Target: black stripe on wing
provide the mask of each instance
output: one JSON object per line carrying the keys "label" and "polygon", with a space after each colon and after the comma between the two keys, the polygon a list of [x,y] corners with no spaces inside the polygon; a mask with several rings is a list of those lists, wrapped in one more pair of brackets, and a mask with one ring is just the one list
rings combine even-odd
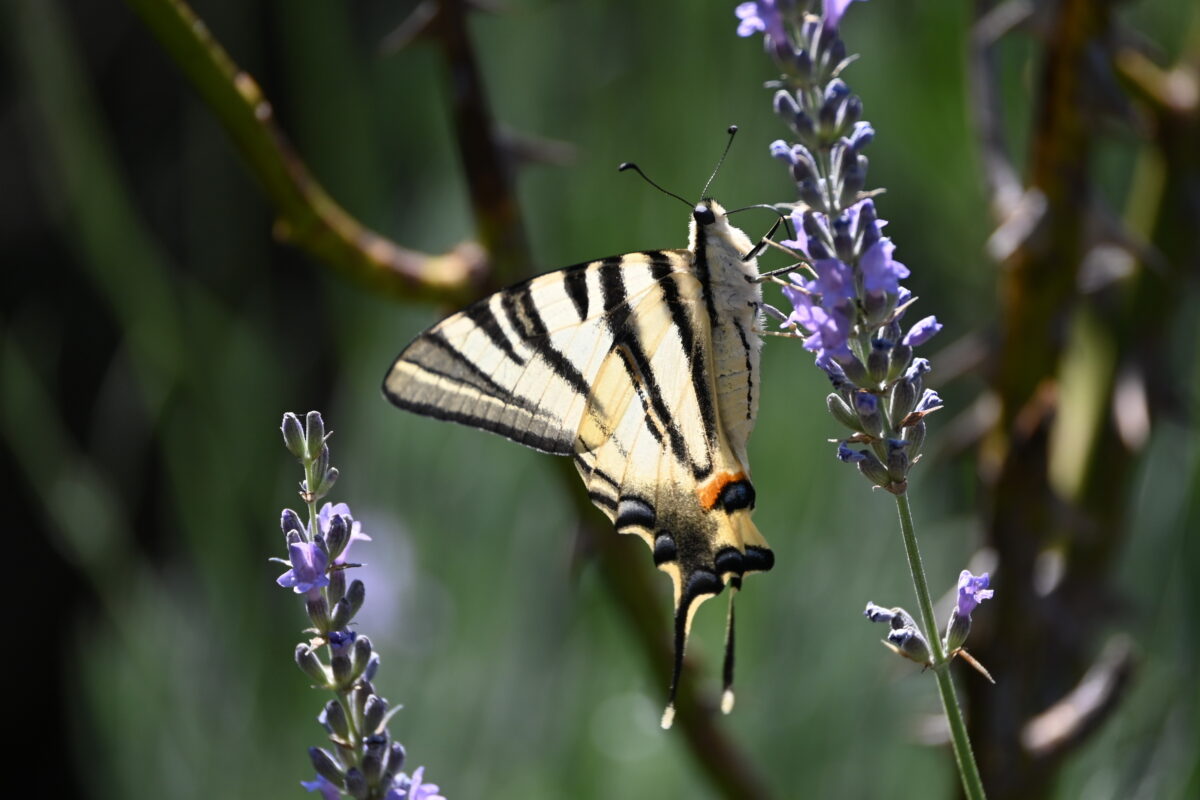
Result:
{"label": "black stripe on wing", "polygon": [[[661,420],[669,422],[672,418],[670,410],[664,401],[657,377],[653,372],[649,358],[629,318],[633,310],[629,306],[622,266],[623,258],[617,257],[603,260],[598,269],[607,325],[613,337],[613,347],[623,346],[628,354],[627,365],[636,368],[629,376],[636,387],[640,382],[654,415]],[[697,465],[689,456],[685,441],[677,426],[669,424],[665,426],[670,451],[678,463],[688,466],[699,480],[711,473],[711,464]],[[653,261],[667,258],[661,251],[651,251],[644,254]]]}
{"label": "black stripe on wing", "polygon": [[701,345],[697,340],[692,317],[681,298],[678,285],[672,275],[671,263],[665,260],[654,260],[651,266],[652,274],[659,282],[674,325],[678,333],[684,353],[688,361],[694,393],[698,403],[706,438],[711,446],[716,440],[716,418],[711,381]]}

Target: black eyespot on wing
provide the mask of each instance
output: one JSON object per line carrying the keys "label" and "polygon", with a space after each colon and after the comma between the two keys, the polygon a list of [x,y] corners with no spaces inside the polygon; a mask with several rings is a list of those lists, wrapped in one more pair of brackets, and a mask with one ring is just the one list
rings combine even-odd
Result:
{"label": "black eyespot on wing", "polygon": [[714,224],[716,220],[715,213],[711,207],[705,204],[699,204],[693,210],[693,217],[699,225],[704,226]]}
{"label": "black eyespot on wing", "polygon": [[747,546],[743,558],[743,571],[748,572],[762,572],[769,571],[774,565],[774,555],[772,551],[768,549],[755,546]]}
{"label": "black eyespot on wing", "polygon": [[742,553],[733,547],[726,547],[721,550],[715,555],[714,562],[717,573],[722,574],[733,573],[739,576],[744,570],[744,558]]}
{"label": "black eyespot on wing", "polygon": [[654,507],[644,499],[628,495],[620,498],[614,523],[617,530],[629,526],[636,526],[649,529],[653,529],[657,519]]}
{"label": "black eyespot on wing", "polygon": [[718,576],[712,572],[705,570],[697,570],[689,576],[683,595],[686,600],[690,601],[702,595],[718,595],[724,588],[724,584]]}
{"label": "black eyespot on wing", "polygon": [[674,541],[670,534],[664,533],[659,533],[655,540],[653,555],[654,562],[656,566],[676,560],[677,556],[677,549]]}
{"label": "black eyespot on wing", "polygon": [[717,499],[717,503],[727,514],[740,509],[754,508],[756,500],[756,493],[751,483],[747,480],[740,480],[727,483],[721,490]]}

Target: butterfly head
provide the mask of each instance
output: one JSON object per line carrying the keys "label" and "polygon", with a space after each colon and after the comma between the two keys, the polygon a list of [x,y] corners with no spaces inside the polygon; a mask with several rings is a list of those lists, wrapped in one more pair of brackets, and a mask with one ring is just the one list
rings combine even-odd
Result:
{"label": "butterfly head", "polygon": [[705,198],[693,208],[690,235],[690,243],[692,251],[697,253],[697,248],[716,248],[734,258],[739,258],[752,250],[753,244],[744,232],[729,223],[727,213],[721,205],[711,198]]}

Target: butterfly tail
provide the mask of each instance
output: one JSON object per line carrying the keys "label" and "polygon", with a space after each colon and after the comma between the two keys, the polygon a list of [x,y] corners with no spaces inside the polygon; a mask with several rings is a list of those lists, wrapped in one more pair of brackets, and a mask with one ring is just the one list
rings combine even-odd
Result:
{"label": "butterfly tail", "polygon": [[721,704],[722,713],[729,714],[733,709],[735,697],[733,692],[734,668],[735,620],[734,605],[734,599],[740,584],[740,577],[730,582],[730,592],[727,619],[723,674],[723,690]]}

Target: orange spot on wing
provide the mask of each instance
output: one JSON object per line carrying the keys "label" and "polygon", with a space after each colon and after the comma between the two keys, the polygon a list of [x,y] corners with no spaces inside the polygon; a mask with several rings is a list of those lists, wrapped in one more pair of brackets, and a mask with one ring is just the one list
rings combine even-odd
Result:
{"label": "orange spot on wing", "polygon": [[707,511],[711,511],[715,506],[722,490],[729,484],[739,481],[746,480],[746,475],[742,472],[723,472],[715,475],[698,487],[696,492],[702,507]]}

